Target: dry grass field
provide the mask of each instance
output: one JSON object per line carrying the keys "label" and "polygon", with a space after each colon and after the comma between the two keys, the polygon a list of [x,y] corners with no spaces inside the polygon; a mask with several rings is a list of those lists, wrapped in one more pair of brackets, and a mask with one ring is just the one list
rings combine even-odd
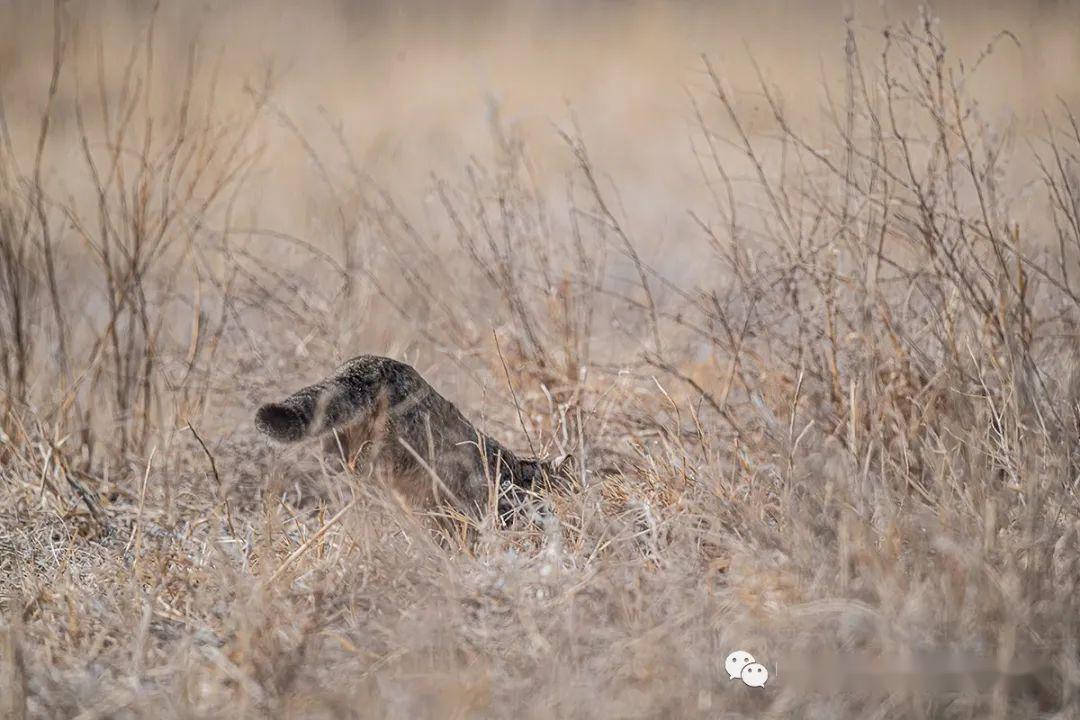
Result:
{"label": "dry grass field", "polygon": [[[422,2],[186,2],[5,0],[0,12],[0,718],[1080,718],[1080,70],[1080,3],[946,1],[929,10],[906,2]],[[488,433],[519,452],[576,456],[581,486],[507,529],[494,517],[442,519],[327,461],[317,443],[272,446],[254,430],[253,412],[364,352],[405,359]],[[772,676],[762,689],[729,679],[723,660],[734,649],[752,652]]]}

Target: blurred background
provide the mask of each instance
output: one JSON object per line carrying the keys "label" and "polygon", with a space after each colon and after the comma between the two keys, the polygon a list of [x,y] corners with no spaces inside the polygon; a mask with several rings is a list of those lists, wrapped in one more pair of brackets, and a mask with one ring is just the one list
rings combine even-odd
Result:
{"label": "blurred background", "polygon": [[[880,69],[886,29],[917,25],[928,16],[959,70],[977,68],[961,87],[988,131],[1006,139],[1006,153],[1045,131],[1045,114],[1080,99],[1080,2],[947,0],[928,6],[906,1],[728,2],[339,2],[63,2],[56,4],[63,27],[56,37],[52,2],[7,0],[0,25],[0,87],[13,156],[24,173],[34,166],[45,107],[50,115],[40,166],[43,184],[56,204],[74,203],[82,215],[95,212],[97,198],[84,150],[107,154],[124,126],[125,161],[135,160],[151,120],[150,146],[175,132],[182,107],[224,136],[232,131],[245,136],[235,151],[246,158],[227,212],[233,227],[267,229],[311,242],[347,265],[385,238],[385,227],[357,236],[354,219],[365,214],[357,182],[379,190],[420,233],[444,238],[451,233],[437,189],[441,182],[464,188],[477,183],[468,168],[496,168],[524,155],[530,185],[541,195],[557,237],[570,234],[568,214],[577,165],[567,137],[583,141],[604,189],[616,192],[620,216],[633,226],[642,257],[677,283],[693,284],[716,268],[704,261],[698,218],[712,213],[716,181],[702,182],[703,125],[722,135],[732,130],[726,110],[719,107],[703,58],[707,56],[746,132],[776,160],[779,128],[762,88],[781,100],[788,121],[825,148],[835,141],[835,105],[844,99],[846,31],[858,38],[860,63]],[[737,146],[725,141],[717,146],[746,204],[755,204],[754,175]],[[303,266],[290,249],[264,238],[251,247],[318,284],[325,269]],[[56,242],[60,264],[79,266],[86,245],[67,237]],[[92,308],[101,300],[70,282],[65,301]],[[1034,169],[1029,156],[1011,163],[1008,172],[1026,176]],[[64,62],[54,87],[50,82],[57,37]],[[349,344],[384,345],[389,339],[379,333]],[[220,160],[229,155],[218,148],[204,154]],[[341,342],[340,327],[324,339]]]}
{"label": "blurred background", "polygon": [[[572,161],[554,130],[576,119],[598,165],[618,182],[639,221],[669,222],[667,199],[700,189],[688,139],[694,120],[687,97],[707,88],[701,56],[706,54],[735,93],[751,130],[768,133],[770,115],[755,94],[758,71],[784,98],[788,114],[802,123],[820,121],[824,86],[836,88],[843,77],[845,19],[865,34],[863,54],[872,57],[883,26],[917,19],[920,3],[899,0],[843,2],[837,0],[524,2],[353,2],[318,0],[302,4],[268,1],[162,3],[155,22],[156,66],[154,91],[159,103],[180,91],[191,47],[197,44],[201,72],[216,74],[218,102],[238,113],[251,101],[245,89],[271,79],[272,99],[322,151],[330,152],[329,129],[338,125],[363,171],[406,201],[416,201],[430,173],[456,172],[473,156],[489,159],[494,122],[524,139],[543,179],[560,184]],[[1076,77],[1080,62],[1080,3],[1061,0],[941,0],[929,8],[942,24],[952,55],[973,64],[1001,30],[1009,31],[969,90],[992,119],[1030,129],[1040,126],[1044,109],[1080,96]],[[23,153],[30,155],[51,72],[52,3],[33,0],[6,0],[0,25],[0,80],[13,132]],[[132,47],[142,44],[153,6],[151,2],[62,2],[64,11],[79,28],[78,55],[87,88],[96,83],[96,57],[104,48],[108,87],[114,92]],[[271,142],[272,152],[261,172],[269,176],[260,212],[268,223],[296,225],[296,189],[313,180],[305,171],[302,149],[294,142]],[[69,136],[73,82],[62,78],[53,133]],[[64,152],[52,152],[52,171],[63,172]]]}

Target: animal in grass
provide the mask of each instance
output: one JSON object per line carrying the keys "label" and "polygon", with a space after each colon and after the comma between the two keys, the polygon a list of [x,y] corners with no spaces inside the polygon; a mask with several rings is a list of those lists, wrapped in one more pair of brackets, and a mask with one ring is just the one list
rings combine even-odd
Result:
{"label": "animal in grass", "polygon": [[500,520],[507,524],[529,493],[554,486],[564,487],[571,481],[572,457],[559,462],[520,457],[476,428],[452,403],[441,395],[410,365],[386,357],[363,355],[347,361],[326,379],[297,391],[280,402],[262,405],[256,413],[256,427],[275,441],[291,443],[322,435],[327,451],[344,459],[349,468],[387,479],[412,502],[452,504],[464,512],[477,517],[495,496]]}

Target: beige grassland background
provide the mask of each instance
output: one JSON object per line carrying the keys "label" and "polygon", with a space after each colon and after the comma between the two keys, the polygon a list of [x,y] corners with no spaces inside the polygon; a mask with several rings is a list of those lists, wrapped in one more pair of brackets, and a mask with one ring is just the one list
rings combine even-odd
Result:
{"label": "beige grassland background", "polygon": [[[0,717],[979,718],[1080,716],[1080,368],[1075,364],[1080,303],[1080,4],[1065,2],[643,2],[65,2],[3,0],[0,24]],[[364,352],[407,360],[481,427],[520,453],[576,457],[578,487],[503,529],[490,512],[435,521],[371,479],[344,471],[315,444],[271,447],[253,430],[253,412]],[[736,648],[752,652],[773,675],[759,690],[727,678],[723,658]]]}

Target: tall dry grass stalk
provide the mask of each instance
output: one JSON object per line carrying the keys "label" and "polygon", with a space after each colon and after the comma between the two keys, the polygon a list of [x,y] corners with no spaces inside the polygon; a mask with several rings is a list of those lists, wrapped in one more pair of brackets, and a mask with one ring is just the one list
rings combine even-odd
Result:
{"label": "tall dry grass stalk", "polygon": [[[968,87],[1015,35],[998,34],[980,56],[957,62],[930,14],[872,33],[847,25],[840,76],[822,81],[823,122],[804,128],[762,70],[755,93],[774,133],[755,131],[721,67],[706,58],[687,102],[695,169],[710,205],[671,208],[690,215],[698,236],[656,238],[598,162],[577,122],[555,131],[572,170],[555,194],[515,126],[490,107],[491,157],[430,180],[421,210],[390,192],[366,169],[339,123],[308,126],[274,92],[274,74],[248,88],[242,103],[223,103],[217,67],[193,46],[178,84],[163,92],[153,17],[121,61],[56,4],[50,81],[28,170],[0,111],[0,612],[0,708],[7,717],[1073,717],[1080,713],[1080,514],[1080,370],[1075,363],[1080,302],[1080,122],[1066,103],[1048,114],[1037,140],[988,119]],[[484,427],[516,449],[577,456],[582,488],[550,499],[548,513],[504,530],[489,516],[462,533],[324,461],[315,450],[266,448],[249,421],[255,401],[321,375],[341,357],[373,350],[407,359]],[[314,179],[292,208],[312,214],[310,237],[268,226],[258,211],[262,182],[282,152],[299,152]],[[745,648],[770,667],[771,682],[757,691],[727,679],[723,658]]]}

